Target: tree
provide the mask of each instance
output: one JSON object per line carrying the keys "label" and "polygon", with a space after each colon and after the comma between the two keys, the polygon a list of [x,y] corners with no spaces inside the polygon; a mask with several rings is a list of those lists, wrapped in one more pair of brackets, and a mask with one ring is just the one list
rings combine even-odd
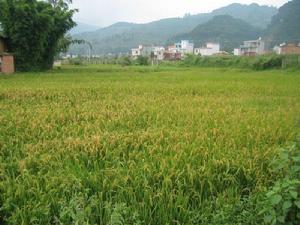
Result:
{"label": "tree", "polygon": [[[54,6],[55,6],[59,5],[61,1],[59,0],[48,0],[48,2]],[[72,3],[72,0],[64,0],[66,1],[62,1],[65,2],[66,4],[71,3]]]}
{"label": "tree", "polygon": [[128,66],[132,65],[132,62],[130,57],[128,56],[123,56],[118,60],[121,65],[124,66]]}
{"label": "tree", "polygon": [[137,64],[143,66],[149,65],[149,58],[146,56],[138,56],[138,58],[136,60]]}
{"label": "tree", "polygon": [[34,0],[0,0],[0,22],[4,31],[4,32],[8,39],[10,50],[14,53],[16,61],[16,67],[18,71],[41,70],[51,69],[55,57],[60,52],[62,39],[64,39],[67,32],[76,25],[72,18],[76,10],[71,10],[66,2],[62,0],[54,0],[49,2]]}

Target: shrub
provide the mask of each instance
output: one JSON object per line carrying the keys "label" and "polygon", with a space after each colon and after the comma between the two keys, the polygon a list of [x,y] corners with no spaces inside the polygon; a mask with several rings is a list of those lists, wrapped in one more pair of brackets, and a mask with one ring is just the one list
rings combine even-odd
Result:
{"label": "shrub", "polygon": [[82,59],[78,58],[73,58],[75,59],[69,59],[69,64],[72,65],[83,65],[84,64]]}
{"label": "shrub", "polygon": [[138,58],[136,60],[137,65],[139,65],[144,66],[149,65],[149,58],[145,56],[138,56]]}
{"label": "shrub", "polygon": [[118,62],[119,64],[123,66],[128,66],[132,65],[132,62],[130,57],[126,56],[122,57],[118,60]]}
{"label": "shrub", "polygon": [[276,182],[274,186],[266,193],[265,199],[263,203],[263,210],[259,213],[264,215],[264,219],[266,224],[278,225],[282,225],[286,224],[293,225],[300,224],[300,135],[296,143],[289,148],[281,150],[278,158],[274,162],[274,170],[280,173],[284,174],[284,176]]}
{"label": "shrub", "polygon": [[247,68],[257,70],[263,70],[276,68],[280,68],[282,64],[282,60],[283,58],[282,56],[274,55],[260,56],[252,57],[244,56],[240,57],[234,56],[218,56],[204,57],[193,55],[189,55],[182,61],[181,65],[186,66],[192,66],[215,67],[228,67]]}

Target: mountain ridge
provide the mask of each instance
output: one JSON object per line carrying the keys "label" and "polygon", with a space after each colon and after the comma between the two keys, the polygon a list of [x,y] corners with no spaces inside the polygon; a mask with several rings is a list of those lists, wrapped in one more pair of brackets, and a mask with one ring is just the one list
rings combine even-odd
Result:
{"label": "mountain ridge", "polygon": [[71,35],[79,34],[80,33],[95,31],[101,29],[101,27],[94,25],[84,23],[77,21],[76,24],[77,24],[70,32]]}
{"label": "mountain ridge", "polygon": [[277,14],[273,17],[271,22],[267,28],[265,32],[264,37],[265,39],[269,40],[270,43],[275,44],[279,44],[286,41],[291,42],[300,42],[300,6],[300,0],[293,0],[288,2],[281,7],[279,9],[278,14]]}
{"label": "mountain ridge", "polygon": [[[197,26],[205,23],[212,19],[214,16],[227,14],[239,19],[250,20],[250,24],[254,26],[257,24],[257,18],[263,17],[259,26],[266,27],[271,20],[272,16],[277,13],[277,8],[266,6],[260,6],[256,4],[245,5],[245,4],[234,3],[227,6],[214,10],[209,13],[203,13],[181,17],[168,18],[150,22],[150,23],[139,24],[135,23],[119,22],[112,25],[93,32],[88,32],[74,35],[74,38],[80,39],[84,39],[92,43],[94,50],[93,50],[95,54],[105,54],[112,53],[129,52],[131,48],[135,47],[140,44],[145,44],[166,45],[170,38],[180,34],[190,32]],[[77,54],[84,53],[86,47],[82,46],[71,47],[70,53]],[[258,13],[253,14],[253,10]]]}
{"label": "mountain ridge", "polygon": [[172,39],[171,38],[170,42],[176,42],[180,40],[185,39],[192,40],[197,47],[203,45],[207,42],[216,42],[221,44],[222,49],[230,52],[236,47],[240,45],[244,40],[256,39],[262,31],[262,29],[253,26],[241,19],[235,18],[231,16],[227,15],[218,15],[206,23],[201,24],[194,28],[191,32],[184,34],[176,36]]}

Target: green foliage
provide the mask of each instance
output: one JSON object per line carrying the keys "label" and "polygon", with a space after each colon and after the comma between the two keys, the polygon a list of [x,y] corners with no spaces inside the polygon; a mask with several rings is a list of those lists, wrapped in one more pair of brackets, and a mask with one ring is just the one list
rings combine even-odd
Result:
{"label": "green foliage", "polygon": [[136,225],[141,225],[142,223],[137,212],[131,212],[130,208],[125,205],[127,204],[123,203],[118,203],[120,204],[116,204],[113,208],[111,205],[107,205],[109,206],[108,208],[110,216],[110,220],[108,223],[108,225],[125,225],[129,224]]}
{"label": "green foliage", "polygon": [[146,56],[138,56],[136,60],[135,59],[136,64],[141,66],[145,66],[149,65],[149,58]]}
{"label": "green foliage", "polygon": [[250,63],[250,67],[251,67],[256,70],[260,70],[273,69],[280,68],[282,65],[282,61],[284,56],[272,55],[268,55],[270,56],[263,56],[254,58],[256,59],[252,62],[252,66]]}
{"label": "green foliage", "polygon": [[118,60],[118,64],[122,65],[123,66],[128,66],[132,65],[132,62],[131,57],[127,56],[122,56],[124,57],[120,57]]}
{"label": "green foliage", "polygon": [[259,213],[264,215],[264,219],[266,224],[278,225],[296,225],[300,224],[300,134],[297,141],[298,142],[289,148],[281,150],[278,157],[274,161],[273,166],[275,170],[273,171],[283,175],[266,194],[266,197],[263,203],[263,210]]}
{"label": "green foliage", "polygon": [[73,59],[68,59],[68,63],[71,65],[78,65],[76,66],[80,65],[84,65],[85,64],[84,59],[80,58],[75,58]]}
{"label": "green foliage", "polygon": [[11,49],[15,56],[17,70],[21,71],[38,70],[43,70],[51,68],[55,57],[61,49],[60,43],[67,31],[69,31],[76,23],[71,19],[76,10],[70,10],[67,4],[61,0],[55,1],[55,5],[52,5],[44,1],[30,0],[0,0],[0,21],[3,27],[5,33],[9,40],[10,49]]}
{"label": "green foliage", "polygon": [[193,55],[189,55],[182,61],[181,65],[186,66],[190,66],[213,67],[226,67],[243,68],[257,70],[261,70],[281,68],[282,64],[282,61],[284,56],[275,55],[271,55],[251,57],[246,56],[242,57],[232,56],[222,56],[208,57],[204,57]]}

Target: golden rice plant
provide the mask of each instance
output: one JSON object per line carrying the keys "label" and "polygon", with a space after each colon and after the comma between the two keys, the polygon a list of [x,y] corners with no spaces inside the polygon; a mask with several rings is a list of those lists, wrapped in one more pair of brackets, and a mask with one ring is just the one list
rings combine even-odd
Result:
{"label": "golden rice plant", "polygon": [[78,68],[68,67],[61,70],[37,74],[19,74],[9,77],[0,77],[0,224],[9,224],[219,224],[228,221],[232,224],[247,224],[251,219],[254,224],[261,224],[255,208],[250,201],[252,197],[262,192],[274,182],[278,175],[270,169],[270,163],[280,147],[286,146],[297,135],[300,110],[300,78],[297,71],[276,71],[260,72],[217,69],[188,69],[164,68],[156,70],[136,68],[102,67],[91,66]]}

